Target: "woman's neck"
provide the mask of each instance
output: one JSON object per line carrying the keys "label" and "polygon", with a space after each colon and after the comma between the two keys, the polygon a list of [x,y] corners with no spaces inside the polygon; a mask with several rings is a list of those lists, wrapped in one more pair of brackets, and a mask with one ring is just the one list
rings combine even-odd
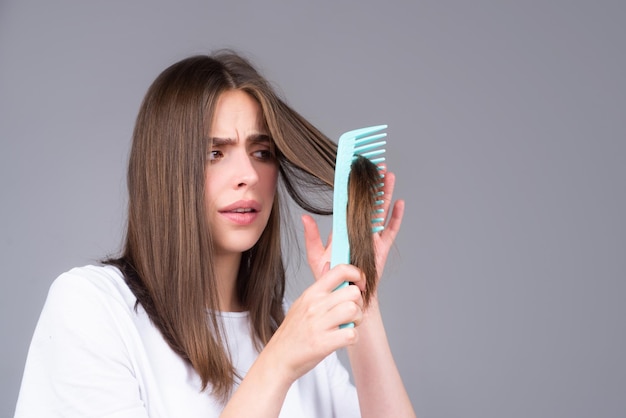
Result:
{"label": "woman's neck", "polygon": [[238,272],[241,258],[241,253],[230,253],[226,254],[219,254],[215,257],[216,261],[214,266],[217,283],[219,303],[220,305],[219,310],[226,312],[239,312],[244,310],[241,302],[238,297],[236,289]]}

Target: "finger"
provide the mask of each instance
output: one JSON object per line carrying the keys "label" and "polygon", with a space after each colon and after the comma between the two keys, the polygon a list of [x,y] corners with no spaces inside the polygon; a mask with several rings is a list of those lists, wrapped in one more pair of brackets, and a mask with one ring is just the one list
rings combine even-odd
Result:
{"label": "finger", "polygon": [[354,285],[348,285],[348,286],[335,290],[329,294],[320,299],[316,305],[319,313],[328,313],[340,305],[347,303],[354,304],[362,309],[364,304],[362,294],[359,288]]}
{"label": "finger", "polygon": [[363,272],[355,266],[347,264],[341,264],[332,268],[318,280],[317,284],[322,291],[330,293],[335,290],[344,282],[353,283],[363,292],[365,289],[365,278]]}
{"label": "finger", "polygon": [[330,269],[330,262],[326,262],[323,267],[321,273],[323,274],[327,273]]}
{"label": "finger", "polygon": [[361,324],[363,317],[363,312],[359,304],[353,301],[347,301],[336,305],[328,312],[328,315],[330,325],[329,329],[333,329],[338,327],[343,324],[353,323],[356,327]]}
{"label": "finger", "polygon": [[335,290],[325,297],[321,299],[317,305],[316,310],[322,320],[324,330],[331,330],[336,328],[343,324],[353,323],[357,326],[362,320],[362,313],[364,305],[363,297],[361,292],[354,284],[349,286]]}
{"label": "finger", "polygon": [[393,243],[400,229],[405,209],[405,200],[399,200],[395,202],[393,208],[392,213],[386,228],[382,231],[381,235],[381,239],[389,246]]}
{"label": "finger", "polygon": [[347,327],[341,328],[336,326],[331,332],[330,336],[331,342],[334,346],[335,350],[349,346],[354,345],[358,340],[358,330],[353,327]]}
{"label": "finger", "polygon": [[304,227],[305,246],[307,255],[307,260],[316,280],[321,276],[322,272],[324,259],[323,258],[325,252],[325,248],[322,242],[316,221],[310,215],[302,215],[302,220]]}

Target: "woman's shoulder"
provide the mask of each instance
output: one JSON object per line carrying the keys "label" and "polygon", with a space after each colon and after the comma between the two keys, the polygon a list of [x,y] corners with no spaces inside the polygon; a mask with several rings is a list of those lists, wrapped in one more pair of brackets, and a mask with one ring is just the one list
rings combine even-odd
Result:
{"label": "woman's shoulder", "polygon": [[105,347],[119,340],[120,327],[125,329],[132,328],[136,316],[135,307],[135,298],[127,287],[121,274],[117,268],[109,266],[100,266],[90,265],[72,269],[58,276],[51,285],[39,319],[34,339],[38,341],[51,335],[56,336],[61,336],[69,341],[91,341],[91,345]]}
{"label": "woman's shoulder", "polygon": [[133,309],[136,299],[126,284],[124,279],[118,268],[108,265],[85,265],[87,266],[77,267],[61,274],[55,279],[50,288],[48,295],[48,299],[58,300],[68,303],[74,301],[82,303],[119,304],[127,308]]}

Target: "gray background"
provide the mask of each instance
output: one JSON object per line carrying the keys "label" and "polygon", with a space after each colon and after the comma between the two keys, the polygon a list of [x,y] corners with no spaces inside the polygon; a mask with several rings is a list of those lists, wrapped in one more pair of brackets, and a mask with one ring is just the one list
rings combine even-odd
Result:
{"label": "gray background", "polygon": [[[231,46],[250,57],[294,107],[334,139],[348,129],[380,123],[389,123],[388,163],[398,174],[397,196],[407,199],[406,219],[380,291],[392,348],[414,406],[421,417],[626,417],[626,274],[626,189],[626,81],[626,3],[619,1],[528,1],[315,2],[99,1],[2,0],[0,7],[0,258],[3,271],[0,284],[0,416],[12,416],[28,344],[51,281],[64,270],[96,260],[118,249],[125,212],[125,166],[134,119],[148,84],[170,63],[192,54]],[[304,263],[292,263],[292,298],[310,280]]]}

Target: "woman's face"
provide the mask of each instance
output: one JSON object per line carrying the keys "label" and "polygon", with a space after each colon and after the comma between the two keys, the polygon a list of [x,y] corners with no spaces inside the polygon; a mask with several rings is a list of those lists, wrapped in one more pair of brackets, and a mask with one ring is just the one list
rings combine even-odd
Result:
{"label": "woman's face", "polygon": [[222,94],[218,100],[209,136],[212,145],[207,158],[205,194],[209,225],[212,229],[215,248],[218,254],[240,253],[249,249],[258,241],[267,223],[273,205],[278,174],[278,167],[268,133],[264,127],[260,105],[247,93],[237,90],[231,90]]}

